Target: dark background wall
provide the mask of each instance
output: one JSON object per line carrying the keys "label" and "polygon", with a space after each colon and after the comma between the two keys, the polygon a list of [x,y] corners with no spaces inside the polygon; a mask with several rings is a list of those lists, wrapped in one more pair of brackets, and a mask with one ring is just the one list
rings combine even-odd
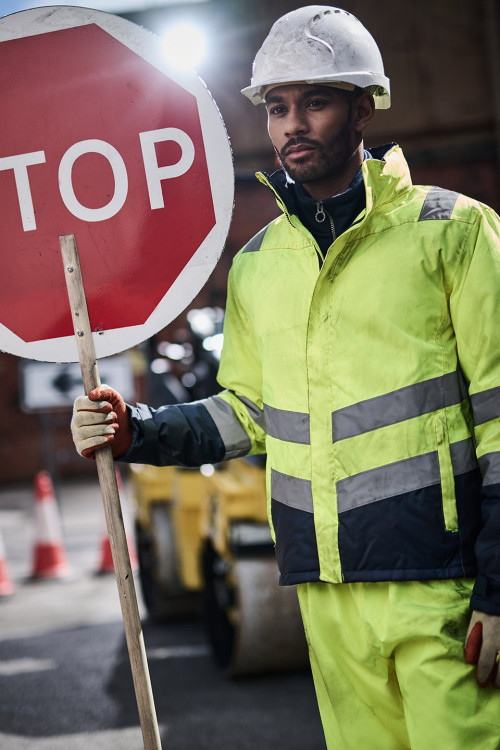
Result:
{"label": "dark background wall", "polygon": [[[378,113],[366,134],[366,147],[396,141],[403,147],[416,183],[435,184],[465,193],[500,210],[500,12],[497,0],[421,0],[417,3],[406,0],[345,0],[341,6],[358,17],[373,34],[382,52],[386,73],[392,80],[392,108]],[[219,265],[191,308],[224,304],[227,274],[235,252],[278,212],[272,196],[252,177],[256,170],[273,171],[276,166],[266,130],[264,109],[255,107],[238,92],[249,82],[251,62],[275,18],[304,4],[279,0],[215,0],[168,7],[123,15],[158,34],[173,21],[191,20],[207,30],[210,42],[209,55],[199,70],[221,111],[233,147],[236,181],[236,192],[233,222]],[[75,454],[69,433],[69,412],[66,408],[43,415],[22,413],[20,406],[19,361],[11,355],[0,353],[0,483],[29,478],[47,463],[47,455],[52,455],[54,469],[62,475],[84,473],[94,469]],[[137,397],[147,400],[147,359],[160,341],[174,341],[185,326],[184,314],[137,352],[144,369],[136,368]]]}

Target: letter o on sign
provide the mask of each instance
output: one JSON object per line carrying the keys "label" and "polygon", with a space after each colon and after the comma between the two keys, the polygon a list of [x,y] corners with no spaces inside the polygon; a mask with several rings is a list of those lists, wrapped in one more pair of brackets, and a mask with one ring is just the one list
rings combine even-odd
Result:
{"label": "letter o on sign", "polygon": [[[67,150],[61,160],[59,167],[59,187],[62,200],[70,212],[76,217],[84,221],[93,222],[102,221],[113,217],[122,207],[127,197],[128,189],[128,178],[125,164],[119,152],[110,144],[98,139],[90,139],[75,144]],[[80,157],[89,153],[98,153],[105,157],[111,166],[114,178],[115,190],[113,196],[107,205],[97,208],[89,208],[82,205],[75,196],[72,180],[72,172],[75,161]]]}

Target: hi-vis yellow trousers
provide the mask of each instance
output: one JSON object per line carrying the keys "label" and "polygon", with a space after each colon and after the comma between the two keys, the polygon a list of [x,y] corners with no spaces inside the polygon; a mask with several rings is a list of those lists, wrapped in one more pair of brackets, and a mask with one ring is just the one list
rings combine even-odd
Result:
{"label": "hi-vis yellow trousers", "polygon": [[475,668],[465,663],[464,642],[470,616],[469,602],[473,581],[464,579],[440,581],[338,584],[306,583],[298,585],[299,600],[308,644],[315,687],[328,750],[500,750],[500,692],[492,687],[480,688],[475,680]]}

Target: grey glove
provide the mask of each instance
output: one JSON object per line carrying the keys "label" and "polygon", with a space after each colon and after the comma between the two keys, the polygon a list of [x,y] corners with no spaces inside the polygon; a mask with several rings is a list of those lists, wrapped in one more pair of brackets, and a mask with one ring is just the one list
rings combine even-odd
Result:
{"label": "grey glove", "polygon": [[80,396],[75,400],[71,426],[72,437],[79,454],[87,458],[95,459],[95,451],[111,444],[113,458],[125,454],[132,443],[132,433],[129,415],[125,404],[120,394],[104,384],[90,392],[88,396]]}
{"label": "grey glove", "polygon": [[491,682],[495,687],[500,688],[498,656],[500,652],[500,616],[492,615],[477,611],[473,611],[465,643],[465,656],[467,663],[472,665],[477,664],[476,679],[480,687],[485,687]]}

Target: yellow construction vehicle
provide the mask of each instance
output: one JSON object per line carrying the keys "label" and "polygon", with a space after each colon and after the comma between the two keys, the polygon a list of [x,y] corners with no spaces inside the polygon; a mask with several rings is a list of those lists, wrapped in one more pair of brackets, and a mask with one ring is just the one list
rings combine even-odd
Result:
{"label": "yellow construction vehicle", "polygon": [[[196,469],[131,465],[130,476],[137,507],[136,528],[140,581],[144,602],[151,617],[160,621],[197,614],[202,617],[216,661],[231,676],[303,666],[307,663],[307,652],[295,587],[279,587],[277,565],[266,515],[265,456],[234,460],[215,466],[209,465]],[[153,406],[203,398],[218,390],[216,379],[222,341],[223,310],[217,307],[190,311],[187,315],[188,330],[173,341],[149,341],[148,402]]]}
{"label": "yellow construction vehicle", "polygon": [[153,619],[162,620],[196,614],[202,616],[215,659],[229,676],[304,667],[307,662],[307,650],[294,587],[279,587],[277,566],[266,514],[264,458],[236,459],[220,466],[205,465],[201,469],[161,468],[132,464],[130,468],[131,483],[137,504],[136,531],[142,594],[147,609]]}

